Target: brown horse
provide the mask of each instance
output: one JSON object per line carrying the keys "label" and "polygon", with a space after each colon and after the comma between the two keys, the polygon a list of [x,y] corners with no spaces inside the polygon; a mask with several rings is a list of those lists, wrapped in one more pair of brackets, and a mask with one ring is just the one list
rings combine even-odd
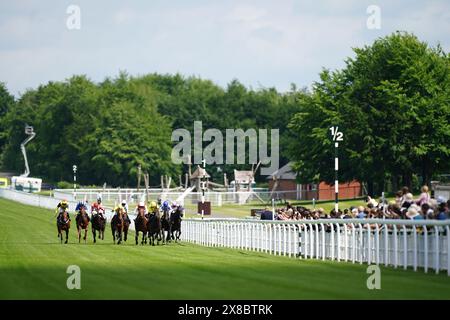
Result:
{"label": "brown horse", "polygon": [[83,239],[86,244],[87,240],[87,236],[90,219],[88,215],[84,206],[82,206],[79,212],[76,216],[75,220],[76,220],[77,231],[79,243],[81,242],[81,234],[82,230],[85,230],[84,234]]}
{"label": "brown horse", "polygon": [[146,244],[147,242],[147,237],[148,227],[147,229],[148,220],[146,216],[145,215],[145,207],[141,206],[139,208],[138,206],[137,216],[135,220],[134,218],[135,226],[135,239],[136,245],[138,244],[139,232],[142,232],[142,236],[141,245]]}
{"label": "brown horse", "polygon": [[171,210],[170,208],[166,208],[162,210],[161,225],[161,229],[163,241],[163,244],[166,244],[170,242],[171,238],[172,231],[171,230],[172,226],[172,222],[170,218],[171,214]]}
{"label": "brown horse", "polygon": [[159,246],[159,243],[162,239],[162,232],[161,219],[160,215],[159,210],[156,210],[156,212],[149,213],[149,217],[147,226],[148,230],[149,244],[154,246],[155,244],[155,238]]}
{"label": "brown horse", "polygon": [[171,224],[171,237],[176,243],[179,239],[180,241],[181,233],[181,225],[183,214],[183,210],[181,207],[177,207],[171,214],[170,216]]}
{"label": "brown horse", "polygon": [[65,231],[66,235],[66,238],[64,243],[67,244],[68,242],[68,237],[70,226],[70,222],[68,213],[66,210],[60,214],[62,215],[57,218],[58,239],[59,237],[62,244],[63,238],[62,231]]}
{"label": "brown horse", "polygon": [[113,238],[114,243],[116,243],[116,237],[117,239],[117,244],[120,244],[122,241],[122,234],[123,236],[123,240],[126,241],[127,239],[127,235],[130,223],[130,221],[123,207],[119,207],[115,209],[116,214],[113,217],[111,221],[111,226]]}
{"label": "brown horse", "polygon": [[97,230],[99,235],[99,239],[104,240],[104,234],[106,223],[106,219],[102,213],[94,211],[93,210],[91,219],[93,238],[93,242],[96,243],[96,236]]}

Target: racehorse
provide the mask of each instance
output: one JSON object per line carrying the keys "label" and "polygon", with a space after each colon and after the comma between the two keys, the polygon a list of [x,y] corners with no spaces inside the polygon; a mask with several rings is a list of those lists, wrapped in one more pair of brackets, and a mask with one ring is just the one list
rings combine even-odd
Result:
{"label": "racehorse", "polygon": [[[171,236],[171,218],[170,220],[171,213],[171,209],[167,207],[163,209],[163,213],[161,219],[162,235],[163,239],[163,243],[166,244],[169,242],[170,242]],[[167,235],[166,237],[166,233],[167,231]]]}
{"label": "racehorse", "polygon": [[67,244],[68,242],[68,237],[70,226],[70,222],[68,214],[69,213],[65,210],[62,214],[63,215],[59,218],[57,220],[58,238],[60,238],[62,244],[63,238],[62,231],[65,231],[66,235],[66,238],[64,243]]}
{"label": "racehorse", "polygon": [[116,214],[113,217],[111,221],[111,227],[113,238],[114,243],[115,243],[117,237],[117,244],[120,244],[122,241],[122,235],[124,236],[123,240],[126,241],[127,239],[127,235],[129,227],[129,220],[124,208],[120,207],[119,207],[115,209]]}
{"label": "racehorse", "polygon": [[149,217],[147,226],[148,232],[149,244],[154,246],[155,244],[155,239],[157,240],[157,244],[159,245],[159,241],[161,241],[161,220],[160,215],[158,210],[149,214]]}
{"label": "racehorse", "polygon": [[148,220],[146,216],[145,215],[145,207],[138,207],[137,216],[135,220],[134,218],[135,226],[135,239],[136,245],[138,244],[139,232],[142,232],[142,236],[141,245],[142,245],[147,242],[147,237],[148,229],[147,224],[148,226]]}
{"label": "racehorse", "polygon": [[77,231],[79,242],[80,244],[81,240],[81,230],[85,230],[85,231],[83,239],[86,244],[88,229],[88,224],[89,226],[90,219],[88,215],[85,210],[85,207],[82,207],[79,212],[76,216],[75,220],[76,220]]}
{"label": "racehorse", "polygon": [[178,208],[172,212],[170,216],[171,226],[171,239],[176,241],[180,240],[181,232],[181,223],[183,214],[182,210],[179,206]]}
{"label": "racehorse", "polygon": [[98,230],[99,235],[99,239],[104,240],[104,234],[106,223],[106,219],[101,213],[94,210],[92,213],[91,221],[92,227],[93,238],[93,242],[96,243],[96,234]]}

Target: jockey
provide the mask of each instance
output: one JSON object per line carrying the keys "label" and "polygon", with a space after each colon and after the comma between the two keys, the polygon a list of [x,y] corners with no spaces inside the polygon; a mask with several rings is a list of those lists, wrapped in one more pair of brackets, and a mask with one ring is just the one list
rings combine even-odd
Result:
{"label": "jockey", "polygon": [[82,211],[86,212],[87,208],[87,204],[84,202],[79,202],[76,207],[75,211],[79,212],[78,213],[78,214],[82,213]]}
{"label": "jockey", "polygon": [[106,218],[104,216],[105,209],[102,205],[102,202],[101,197],[98,197],[96,202],[92,204],[91,209],[91,213],[92,215],[94,211],[98,213],[102,218]]}
{"label": "jockey", "polygon": [[123,219],[129,223],[131,223],[131,221],[128,215],[126,208],[122,206],[122,202],[121,204],[115,207],[113,211],[114,213],[115,211],[115,216],[118,216],[119,212],[119,210],[122,210],[123,212]]}
{"label": "jockey", "polygon": [[148,217],[148,211],[146,206],[144,202],[140,201],[136,207],[135,212],[134,212],[137,217],[139,215],[139,211],[142,209],[144,209],[144,217]]}
{"label": "jockey", "polygon": [[69,205],[68,204],[67,199],[66,201],[65,199],[58,203],[58,204],[56,208],[55,213],[57,215],[57,219],[59,222],[61,218],[64,211],[67,211],[67,216],[69,220],[70,221],[71,221],[68,210]]}
{"label": "jockey", "polygon": [[175,201],[173,202],[172,203],[172,209],[174,212],[177,211],[180,213],[180,217],[183,217],[184,213],[184,209],[180,204]]}
{"label": "jockey", "polygon": [[153,201],[150,203],[149,210],[150,208],[149,212],[150,214],[155,213],[158,211],[158,206],[156,202],[154,201]]}
{"label": "jockey", "polygon": [[122,200],[121,204],[122,208],[124,208],[126,213],[128,213],[128,206],[126,201],[124,200]]}
{"label": "jockey", "polygon": [[171,206],[169,205],[169,201],[165,200],[162,205],[161,204],[160,210],[163,211],[171,210]]}
{"label": "jockey", "polygon": [[[88,215],[87,214],[88,203],[84,202],[79,202],[76,207],[75,211],[77,211],[76,220],[80,218],[77,217],[81,217],[84,214]],[[90,221],[89,215],[88,217],[87,215],[87,220]]]}

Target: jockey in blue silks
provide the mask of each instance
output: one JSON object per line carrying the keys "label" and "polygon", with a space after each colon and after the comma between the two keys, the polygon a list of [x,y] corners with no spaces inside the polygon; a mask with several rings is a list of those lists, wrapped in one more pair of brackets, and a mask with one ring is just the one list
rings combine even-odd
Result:
{"label": "jockey in blue silks", "polygon": [[165,212],[166,211],[170,211],[171,209],[171,205],[170,207],[169,201],[165,200],[162,204],[160,208],[161,211]]}

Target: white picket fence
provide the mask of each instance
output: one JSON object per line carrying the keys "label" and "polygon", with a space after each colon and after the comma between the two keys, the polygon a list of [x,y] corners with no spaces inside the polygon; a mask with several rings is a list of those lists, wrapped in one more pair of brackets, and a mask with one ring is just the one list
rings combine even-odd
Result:
{"label": "white picket fence", "polygon": [[420,268],[427,272],[431,268],[437,273],[445,269],[450,277],[450,260],[449,256],[450,248],[450,221],[416,220],[383,220],[333,219],[290,221],[271,221],[227,219],[187,219],[183,221],[182,240],[201,245],[213,247],[223,247],[262,252],[302,259],[314,259],[342,261],[400,267],[404,269],[411,267],[415,272]]}

